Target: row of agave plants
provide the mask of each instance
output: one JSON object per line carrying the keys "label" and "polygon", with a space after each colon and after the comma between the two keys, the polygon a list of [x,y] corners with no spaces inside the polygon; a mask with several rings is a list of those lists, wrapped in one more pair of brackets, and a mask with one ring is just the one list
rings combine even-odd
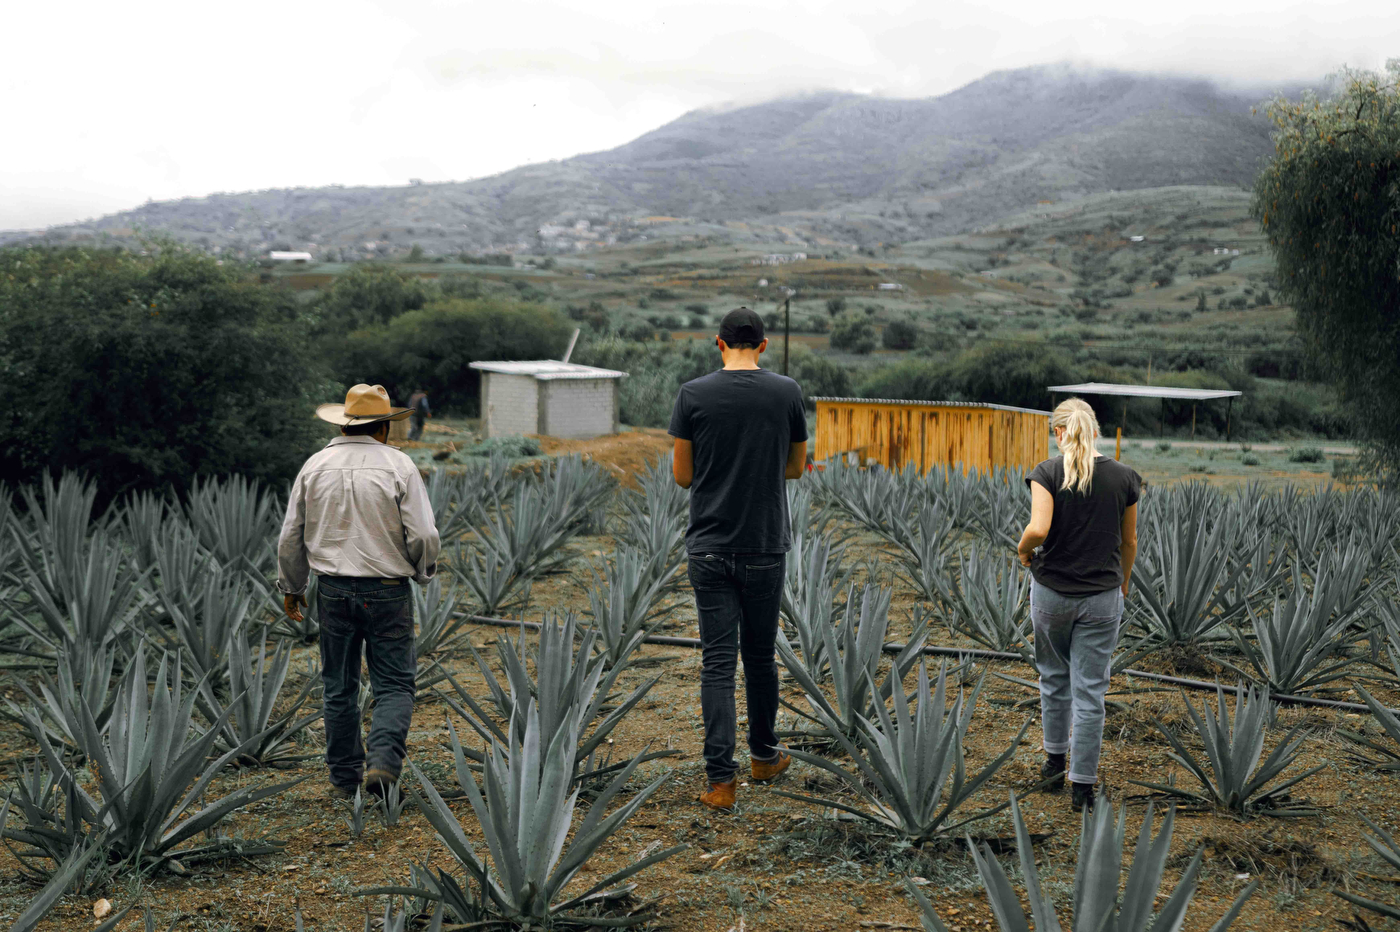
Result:
{"label": "row of agave plants", "polygon": [[[0,646],[18,694],[0,711],[30,735],[37,751],[10,788],[0,811],[0,832],[26,874],[43,886],[14,928],[31,929],[65,892],[98,890],[120,874],[187,871],[201,860],[275,852],[277,839],[229,837],[224,826],[230,812],[286,791],[300,781],[271,779],[215,797],[216,779],[231,767],[289,769],[315,754],[306,731],[318,718],[319,676],[314,664],[294,666],[293,649],[318,638],[314,581],[304,622],[283,618],[275,585],[275,540],[284,506],[276,493],[240,479],[201,483],[180,500],[140,494],[97,514],[94,485],[68,475],[0,496]],[[483,737],[486,750],[457,748],[459,793],[470,796],[489,841],[490,862],[465,860],[466,882],[416,867],[407,887],[459,921],[538,922],[601,909],[628,891],[624,878],[657,859],[654,855],[582,895],[559,895],[587,859],[655,789],[655,784],[607,813],[640,764],[667,752],[647,752],[631,760],[612,761],[606,737],[657,681],[654,677],[622,697],[616,684],[644,637],[664,617],[682,562],[686,497],[655,468],[640,491],[624,491],[600,468],[575,456],[524,471],[499,458],[459,474],[434,473],[427,487],[445,544],[447,573],[415,592],[421,697],[439,696]],[[503,682],[465,637],[470,615],[525,605],[532,581],[567,566],[569,539],[615,524],[622,544],[593,567],[586,595],[593,619],[585,632],[573,618],[547,622],[536,651],[502,640],[497,651]],[[437,660],[470,650],[485,675],[491,695],[477,700]],[[417,799],[434,824],[455,818],[421,774]],[[534,840],[573,833],[568,850],[535,850]],[[581,820],[572,816],[580,789],[592,800]],[[461,827],[442,834],[456,856]],[[528,807],[519,793],[522,784],[540,792]],[[391,929],[411,913],[385,916]]]}

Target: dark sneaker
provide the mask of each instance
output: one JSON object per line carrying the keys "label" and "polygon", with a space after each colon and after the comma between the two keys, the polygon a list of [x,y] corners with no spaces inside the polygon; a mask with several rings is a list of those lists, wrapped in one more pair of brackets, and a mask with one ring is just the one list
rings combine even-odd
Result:
{"label": "dark sneaker", "polygon": [[1093,810],[1096,796],[1096,784],[1083,784],[1072,781],[1072,807],[1074,811]]}
{"label": "dark sneaker", "polygon": [[365,774],[365,788],[367,793],[373,796],[380,797],[387,795],[389,787],[399,782],[399,773],[377,766],[371,766]]}
{"label": "dark sneaker", "polygon": [[1065,767],[1063,763],[1058,764],[1048,760],[1041,766],[1040,775],[1043,784],[1042,791],[1049,793],[1058,793],[1063,791],[1065,783]]}

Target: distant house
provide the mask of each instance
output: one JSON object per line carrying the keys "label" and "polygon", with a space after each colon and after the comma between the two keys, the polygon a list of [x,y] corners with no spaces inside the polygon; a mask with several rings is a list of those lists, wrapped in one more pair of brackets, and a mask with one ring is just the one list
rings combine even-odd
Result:
{"label": "distant house", "polygon": [[618,381],[628,373],[553,360],[531,361],[482,361],[469,364],[481,374],[480,410],[483,436],[488,437],[531,434],[583,439],[619,432]]}
{"label": "distant house", "polygon": [[1213,249],[1213,255],[1236,256],[1240,255],[1240,251],[1237,249],[1233,249],[1226,247],[1217,247]]}
{"label": "distant house", "polygon": [[795,252],[790,254],[768,254],[751,261],[751,265],[781,265],[801,261],[805,261],[808,257],[805,252]]}
{"label": "distant house", "polygon": [[1145,236],[1141,235],[1134,235],[1129,237],[1130,242],[1137,243],[1145,241]]}
{"label": "distant house", "polygon": [[308,252],[292,251],[278,251],[274,250],[269,253],[269,260],[277,262],[309,263],[313,259],[312,254]]}
{"label": "distant house", "polygon": [[904,286],[899,283],[895,283],[883,282],[878,285],[878,290],[885,291],[896,291],[903,290]]}

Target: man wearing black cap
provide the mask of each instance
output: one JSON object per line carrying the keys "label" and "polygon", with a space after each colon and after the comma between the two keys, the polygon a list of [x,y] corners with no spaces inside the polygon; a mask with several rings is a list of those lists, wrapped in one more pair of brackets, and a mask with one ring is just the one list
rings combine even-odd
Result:
{"label": "man wearing black cap", "polygon": [[759,367],[759,356],[767,347],[762,320],[751,309],[740,307],[725,314],[716,340],[724,368],[681,385],[668,431],[674,438],[673,474],[678,485],[690,489],[690,515],[686,541],[690,582],[695,592],[702,645],[701,703],[705,734],[704,750],[709,788],[699,800],[714,809],[732,809],[737,788],[735,682],[737,656],[743,655],[752,781],[767,782],[781,774],[792,760],[779,746],[775,731],[779,692],[775,648],[786,553],[791,546],[785,479],[800,479],[805,464],[807,429],[801,389],[794,380]]}

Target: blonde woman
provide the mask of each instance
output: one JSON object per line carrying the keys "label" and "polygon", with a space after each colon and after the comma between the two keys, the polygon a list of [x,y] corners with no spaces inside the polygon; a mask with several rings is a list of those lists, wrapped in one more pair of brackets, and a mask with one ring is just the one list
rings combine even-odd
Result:
{"label": "blonde woman", "polygon": [[1018,546],[1020,561],[1032,571],[1031,607],[1042,708],[1043,745],[1047,758],[1041,772],[1053,791],[1062,791],[1067,765],[1074,809],[1093,808],[1104,718],[1104,699],[1136,551],[1137,504],[1143,479],[1132,469],[1097,453],[1095,441],[1100,429],[1093,411],[1082,399],[1070,398],[1055,408],[1051,423],[1061,455],[1040,463],[1026,479],[1032,495],[1032,514]]}

